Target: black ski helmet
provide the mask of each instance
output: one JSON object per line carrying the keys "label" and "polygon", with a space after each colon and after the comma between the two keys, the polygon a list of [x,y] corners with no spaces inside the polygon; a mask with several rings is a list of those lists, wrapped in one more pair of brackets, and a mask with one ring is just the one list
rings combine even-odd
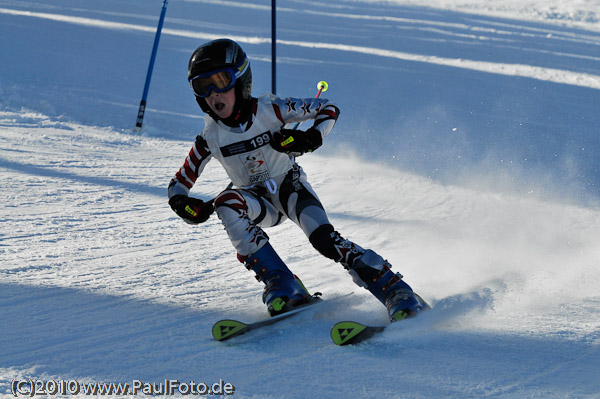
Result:
{"label": "black ski helmet", "polygon": [[[252,73],[248,59],[245,53],[239,44],[229,39],[218,39],[206,43],[197,48],[193,53],[189,61],[188,68],[188,80],[205,73],[222,69],[231,68],[242,73],[236,80],[235,86],[236,104],[234,108],[234,112],[241,107],[241,101],[250,99],[252,90]],[[196,97],[196,99],[203,111],[215,118],[204,98]]]}

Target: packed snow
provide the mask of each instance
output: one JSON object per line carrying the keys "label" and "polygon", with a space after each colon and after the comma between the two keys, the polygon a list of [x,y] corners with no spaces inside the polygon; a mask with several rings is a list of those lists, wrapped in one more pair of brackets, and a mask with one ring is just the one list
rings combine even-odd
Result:
{"label": "packed snow", "polygon": [[[205,122],[186,81],[187,62],[194,48],[208,40],[225,36],[240,42],[252,60],[255,96],[271,90],[270,1],[170,0],[168,7],[141,133],[133,131],[161,5],[161,0],[0,0],[0,319],[0,397],[11,397],[18,380],[137,383],[162,383],[169,380],[234,386],[233,398],[600,398],[600,293],[600,134],[600,56],[599,1],[563,1],[550,5],[540,0],[486,2],[473,0],[379,1],[357,0],[278,0],[277,95],[314,97],[318,80],[330,83],[325,95],[341,107],[340,120],[319,151],[299,158],[336,228],[346,237],[385,256],[434,309],[417,318],[396,324],[368,342],[348,347],[333,346],[328,333],[334,322],[349,319],[375,324],[386,323],[386,310],[365,290],[356,286],[343,268],[318,254],[296,226],[289,222],[267,231],[275,248],[311,291],[322,291],[325,302],[286,321],[221,344],[211,338],[212,323],[225,317],[251,321],[266,318],[261,285],[239,262],[216,215],[200,226],[185,225],[167,206],[166,188]],[[223,169],[213,160],[192,192],[198,198],[211,199],[229,183]]]}

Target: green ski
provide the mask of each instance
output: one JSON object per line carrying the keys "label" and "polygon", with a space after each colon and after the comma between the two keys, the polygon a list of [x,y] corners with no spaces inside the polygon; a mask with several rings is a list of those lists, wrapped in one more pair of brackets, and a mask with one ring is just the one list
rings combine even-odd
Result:
{"label": "green ski", "polygon": [[339,322],[334,325],[331,330],[331,337],[334,343],[341,346],[351,344],[355,344],[365,340],[380,332],[384,331],[388,325],[374,326],[369,326],[353,321],[342,321],[344,322]]}
{"label": "green ski", "polygon": [[246,333],[253,330],[266,326],[271,325],[291,317],[305,310],[312,305],[323,301],[317,296],[313,296],[312,300],[292,310],[272,317],[268,319],[250,323],[246,323],[236,320],[226,319],[218,321],[213,325],[212,334],[215,340],[220,341],[224,341],[229,339]]}
{"label": "green ski", "polygon": [[335,344],[340,346],[354,344],[364,341],[379,333],[383,332],[389,326],[407,318],[412,318],[424,311],[430,310],[431,308],[419,295],[415,294],[419,301],[423,303],[423,308],[416,313],[409,315],[408,313],[401,311],[395,314],[390,324],[380,325],[366,325],[353,321],[344,321],[336,323],[331,330],[331,338]]}

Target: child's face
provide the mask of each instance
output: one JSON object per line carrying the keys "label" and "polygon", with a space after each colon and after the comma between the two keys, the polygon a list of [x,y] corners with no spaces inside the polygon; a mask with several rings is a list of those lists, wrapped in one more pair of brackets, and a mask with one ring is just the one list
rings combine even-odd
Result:
{"label": "child's face", "polygon": [[206,102],[213,112],[219,117],[223,119],[228,118],[232,114],[235,103],[235,92],[234,88],[222,93],[219,93],[212,89],[210,96],[206,97]]}

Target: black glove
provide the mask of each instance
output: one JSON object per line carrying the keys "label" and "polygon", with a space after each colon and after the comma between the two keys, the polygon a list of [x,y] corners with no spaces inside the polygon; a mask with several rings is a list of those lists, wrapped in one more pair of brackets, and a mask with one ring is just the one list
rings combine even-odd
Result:
{"label": "black glove", "polygon": [[321,132],[312,127],[305,131],[294,129],[282,129],[278,132],[273,133],[274,140],[271,141],[271,146],[277,151],[287,153],[295,156],[314,151],[322,145],[322,137]]}
{"label": "black glove", "polygon": [[175,195],[169,199],[169,204],[175,213],[179,216],[184,219],[184,221],[190,224],[198,224],[206,221],[214,211],[213,201],[205,202],[199,199],[178,194],[180,195]]}

